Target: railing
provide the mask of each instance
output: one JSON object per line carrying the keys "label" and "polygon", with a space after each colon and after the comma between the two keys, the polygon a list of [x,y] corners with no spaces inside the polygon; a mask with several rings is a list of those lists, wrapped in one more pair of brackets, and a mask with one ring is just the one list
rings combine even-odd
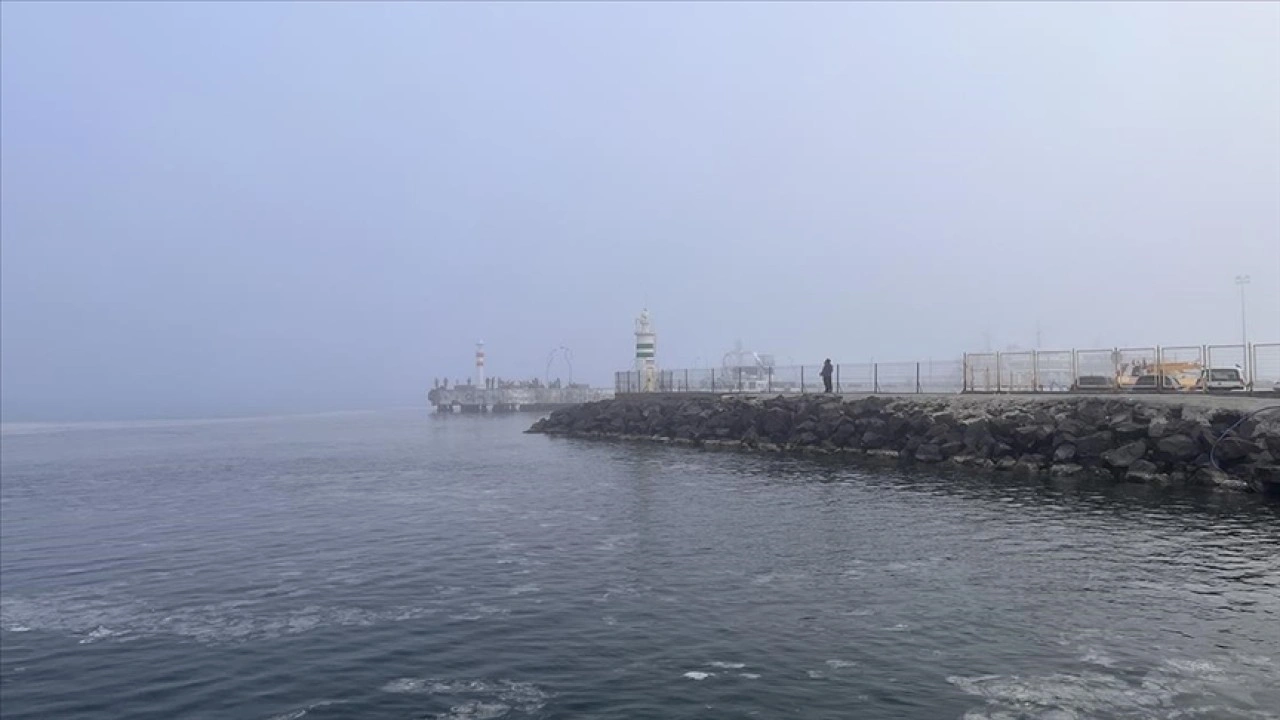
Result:
{"label": "railing", "polygon": [[[1093,349],[1045,350],[965,354],[960,360],[930,360],[925,362],[843,363],[833,365],[832,391],[839,394],[1050,393],[1129,390],[1139,375],[1176,376],[1184,382],[1177,388],[1164,387],[1159,380],[1151,391],[1209,390],[1207,383],[1199,382],[1203,369],[1237,368],[1248,392],[1270,392],[1280,379],[1280,342],[1239,345],[1167,346]],[[618,394],[644,392],[682,393],[688,392],[762,394],[825,393],[820,364],[787,366],[660,370],[649,388],[644,388],[636,371],[615,372],[615,390]]]}
{"label": "railing", "polygon": [[[780,394],[825,393],[820,364],[786,366],[664,370],[656,374],[651,391],[668,393],[699,392],[709,393]],[[959,393],[964,389],[961,360],[946,361],[932,360],[923,362],[879,363],[845,363],[833,365],[832,392],[844,394]],[[636,371],[615,372],[615,391],[620,394],[645,391]]]}
{"label": "railing", "polygon": [[1156,392],[1211,391],[1210,383],[1204,381],[1204,371],[1216,369],[1236,369],[1247,392],[1272,392],[1280,378],[1280,343],[1254,343],[1247,345],[1168,346],[965,354],[963,362],[964,392],[985,393],[1022,393],[1104,391],[1132,390],[1138,377],[1145,375],[1174,378],[1176,386],[1166,386],[1162,380],[1142,389]]}

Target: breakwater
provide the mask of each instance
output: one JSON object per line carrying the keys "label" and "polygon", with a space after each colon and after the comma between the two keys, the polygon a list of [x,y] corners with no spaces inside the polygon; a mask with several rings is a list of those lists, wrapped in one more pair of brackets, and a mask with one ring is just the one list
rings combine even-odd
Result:
{"label": "breakwater", "polygon": [[1274,401],[1210,397],[876,396],[853,398],[817,395],[762,397],[703,395],[635,395],[561,409],[533,424],[529,432],[589,438],[641,439],[701,446],[859,455],[907,464],[946,464],[1035,475],[1074,476],[1167,485],[1193,485],[1274,493],[1280,480],[1280,410]]}

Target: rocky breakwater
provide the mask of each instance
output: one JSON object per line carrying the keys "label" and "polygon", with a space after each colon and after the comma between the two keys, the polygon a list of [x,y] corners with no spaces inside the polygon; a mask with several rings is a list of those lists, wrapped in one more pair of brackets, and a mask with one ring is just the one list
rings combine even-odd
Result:
{"label": "rocky breakwater", "polygon": [[1280,453],[1280,412],[1264,411],[1264,403],[1234,399],[1153,397],[1149,398],[949,396],[877,396],[848,399],[832,396],[733,397],[735,396],[627,396],[559,410],[534,424],[530,432],[574,437],[640,439],[714,447],[738,447],[757,450],[852,454],[887,459],[904,464],[949,464],[1037,475],[1094,477],[1140,483],[1211,486],[1241,491],[1268,490],[1280,479],[1276,466]]}

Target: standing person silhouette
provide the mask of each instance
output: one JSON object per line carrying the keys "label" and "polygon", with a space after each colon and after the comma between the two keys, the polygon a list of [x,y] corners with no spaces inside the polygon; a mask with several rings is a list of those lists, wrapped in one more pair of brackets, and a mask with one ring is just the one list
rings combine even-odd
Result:
{"label": "standing person silhouette", "polygon": [[834,369],[830,359],[829,358],[824,361],[820,374],[823,380],[825,393],[833,393],[832,380]]}

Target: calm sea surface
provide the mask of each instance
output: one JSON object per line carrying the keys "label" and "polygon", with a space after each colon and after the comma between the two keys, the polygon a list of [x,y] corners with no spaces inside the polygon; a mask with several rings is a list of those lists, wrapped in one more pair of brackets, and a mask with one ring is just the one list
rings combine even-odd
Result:
{"label": "calm sea surface", "polygon": [[1280,718],[1280,508],[1248,497],[1164,494],[1140,488],[1090,488],[944,474],[908,474],[796,458],[545,438],[521,434],[534,417],[435,417],[409,410],[241,420],[4,427],[0,460],[0,713],[5,718],[308,718],[963,718]]}

